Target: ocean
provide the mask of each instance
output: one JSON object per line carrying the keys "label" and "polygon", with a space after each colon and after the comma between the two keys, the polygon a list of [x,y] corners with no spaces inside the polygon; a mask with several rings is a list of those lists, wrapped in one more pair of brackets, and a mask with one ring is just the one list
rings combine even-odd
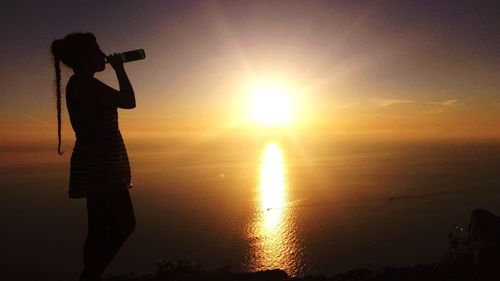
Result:
{"label": "ocean", "polygon": [[[470,214],[475,208],[484,208],[500,215],[500,142],[465,140],[372,140],[368,138],[304,137],[276,135],[242,136],[227,134],[198,136],[180,135],[150,138],[125,138],[132,168],[134,188],[130,190],[135,209],[137,228],[108,268],[107,274],[155,271],[155,261],[162,259],[184,259],[199,262],[208,270],[229,266],[234,271],[280,268],[292,275],[319,274],[332,275],[360,267],[376,270],[386,266],[408,266],[439,261],[448,249],[448,233],[456,231],[455,224],[465,229],[456,235],[465,235]],[[0,238],[4,245],[0,255],[0,272],[10,280],[76,280],[81,268],[81,254],[86,233],[85,199],[68,199],[67,192],[71,144],[65,143],[66,153],[60,158],[53,147],[44,144],[0,147],[0,199],[2,228]]]}

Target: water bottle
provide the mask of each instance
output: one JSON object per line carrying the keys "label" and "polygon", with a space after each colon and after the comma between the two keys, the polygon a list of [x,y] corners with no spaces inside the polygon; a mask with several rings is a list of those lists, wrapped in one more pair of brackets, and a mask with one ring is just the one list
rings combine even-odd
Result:
{"label": "water bottle", "polygon": [[[145,59],[145,53],[144,49],[136,49],[138,50],[126,51],[128,52],[123,52],[119,54],[121,58],[123,63],[140,60]],[[109,60],[107,56],[104,62],[109,63]]]}

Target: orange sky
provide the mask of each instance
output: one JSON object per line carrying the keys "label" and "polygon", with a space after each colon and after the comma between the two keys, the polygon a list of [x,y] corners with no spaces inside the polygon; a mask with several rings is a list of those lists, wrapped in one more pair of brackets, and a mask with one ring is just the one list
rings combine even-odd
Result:
{"label": "orange sky", "polygon": [[[2,60],[10,66],[1,70],[0,136],[2,145],[49,143],[56,141],[56,118],[53,82],[54,76],[48,49],[51,41],[75,30],[93,31],[105,52],[123,51],[140,47],[146,50],[147,60],[128,64],[126,68],[137,93],[137,109],[120,111],[121,129],[127,137],[157,136],[181,133],[223,133],[229,130],[266,130],[245,121],[248,104],[247,86],[255,81],[284,84],[297,97],[298,104],[293,127],[297,133],[337,133],[347,137],[362,134],[385,135],[389,137],[462,138],[495,139],[499,137],[500,105],[499,85],[500,64],[498,50],[498,20],[488,5],[423,2],[419,4],[355,4],[319,1],[307,4],[300,2],[234,2],[204,1],[190,5],[180,2],[165,4],[127,4],[121,14],[110,16],[92,14],[92,7],[82,7],[79,16],[65,18],[62,26],[57,15],[70,13],[63,7],[12,6],[5,21],[18,30],[2,30],[10,48],[2,48]],[[73,137],[66,111],[63,107],[63,136],[68,146]],[[116,88],[117,84],[111,70],[96,76]],[[23,37],[35,21],[39,23],[37,32],[30,38]],[[72,71],[65,70],[65,80]]]}

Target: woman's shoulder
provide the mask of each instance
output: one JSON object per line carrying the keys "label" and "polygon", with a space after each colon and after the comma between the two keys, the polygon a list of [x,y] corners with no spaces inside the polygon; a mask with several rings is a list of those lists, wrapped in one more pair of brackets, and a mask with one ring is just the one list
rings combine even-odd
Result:
{"label": "woman's shoulder", "polygon": [[72,75],[68,81],[66,88],[66,96],[67,100],[71,103],[81,103],[97,105],[115,106],[116,102],[116,95],[118,91],[109,86],[97,79],[93,77],[84,77],[76,75]]}
{"label": "woman's shoulder", "polygon": [[84,77],[73,74],[69,79],[67,85],[67,86],[78,87],[86,87],[95,85],[98,81],[96,78],[92,77]]}
{"label": "woman's shoulder", "polygon": [[83,77],[75,75],[72,75],[69,79],[67,84],[66,87],[66,95],[70,97],[76,95],[81,95],[85,94],[87,95],[95,89],[98,80],[92,77]]}

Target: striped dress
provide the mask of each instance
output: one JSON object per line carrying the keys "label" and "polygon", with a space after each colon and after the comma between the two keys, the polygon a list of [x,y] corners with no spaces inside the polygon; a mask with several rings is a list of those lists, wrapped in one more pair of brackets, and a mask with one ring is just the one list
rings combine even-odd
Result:
{"label": "striped dress", "polygon": [[71,158],[71,162],[69,186],[69,198],[81,198],[95,192],[118,188],[132,188],[130,167],[126,149],[119,129],[116,99],[117,91],[94,78],[83,79],[72,76],[67,84],[66,93],[66,102],[72,126],[76,136],[76,140]]}

